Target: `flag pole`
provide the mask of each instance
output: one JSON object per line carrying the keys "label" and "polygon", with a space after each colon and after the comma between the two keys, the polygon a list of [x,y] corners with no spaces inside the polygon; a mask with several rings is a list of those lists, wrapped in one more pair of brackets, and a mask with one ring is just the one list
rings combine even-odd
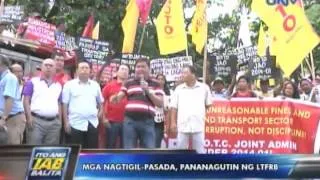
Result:
{"label": "flag pole", "polygon": [[139,45],[138,54],[140,54],[143,42],[144,38],[144,36],[146,28],[146,24],[143,25],[143,30],[141,35]]}
{"label": "flag pole", "polygon": [[202,74],[203,79],[203,83],[206,83],[207,67],[207,41],[204,46],[204,54],[203,69],[203,76]]}
{"label": "flag pole", "polygon": [[4,12],[4,6],[5,0],[1,0],[0,9],[0,14],[1,16]]}
{"label": "flag pole", "polygon": [[315,68],[313,54],[311,49],[310,55],[309,53],[310,57],[311,63],[311,72],[312,74],[311,73],[312,77],[314,83],[315,81]]}
{"label": "flag pole", "polygon": [[305,60],[307,64],[309,70],[312,74],[312,68],[309,61],[308,62],[308,58],[305,58]]}
{"label": "flag pole", "polygon": [[305,77],[304,68],[303,61],[300,65],[301,71],[301,77]]}
{"label": "flag pole", "polygon": [[[189,56],[188,47],[188,43],[187,41],[186,54],[187,58]],[[186,32],[186,37],[187,35],[187,30]]]}

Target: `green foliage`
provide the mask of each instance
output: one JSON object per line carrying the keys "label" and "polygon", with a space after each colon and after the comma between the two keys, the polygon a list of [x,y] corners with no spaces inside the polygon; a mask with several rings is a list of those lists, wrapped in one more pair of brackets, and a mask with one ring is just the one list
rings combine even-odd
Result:
{"label": "green foliage", "polygon": [[[112,43],[115,51],[120,52],[122,48],[123,34],[121,26],[121,22],[125,14],[125,10],[128,0],[56,0],[56,2],[50,13],[47,12],[47,5],[44,0],[6,0],[6,4],[14,4],[25,5],[27,13],[30,14],[37,11],[48,22],[57,24],[64,22],[67,27],[67,33],[73,36],[80,36],[90,14],[93,13],[96,21],[100,21],[100,39],[108,41]],[[208,39],[214,39],[222,44],[220,48],[235,48],[237,43],[238,33],[240,22],[240,8],[233,11],[230,15],[228,14],[222,15],[209,24],[208,29]],[[165,0],[154,0],[148,22],[147,24],[143,43],[141,53],[152,57],[156,57],[160,56],[158,48],[156,28],[155,27],[155,20],[158,15]],[[320,4],[319,0],[304,0],[306,13],[315,30],[320,34]],[[188,52],[193,58],[195,62],[195,65],[201,69],[202,65],[203,56],[195,52],[194,46],[191,42],[191,37],[188,35]],[[259,27],[259,21],[254,21],[250,26],[250,30],[253,32],[252,41],[255,45],[257,42]],[[141,25],[139,25],[135,43],[135,52],[138,52],[139,44],[143,28]],[[252,0],[239,0],[240,6],[250,8]],[[320,65],[320,48],[316,48],[313,52],[318,65]],[[194,0],[185,0],[184,3],[184,8],[191,8],[195,6]],[[208,0],[208,6],[214,5],[221,5],[225,2],[222,0]],[[185,19],[186,26],[191,23],[191,16]],[[217,51],[213,47],[209,44],[209,51]],[[183,52],[177,53],[177,55],[183,55],[187,53],[184,50]]]}

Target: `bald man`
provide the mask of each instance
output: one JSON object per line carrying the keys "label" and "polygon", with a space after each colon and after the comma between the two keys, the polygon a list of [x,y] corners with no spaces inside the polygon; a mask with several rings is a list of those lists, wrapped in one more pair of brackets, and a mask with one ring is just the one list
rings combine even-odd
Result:
{"label": "bald man", "polygon": [[19,64],[13,64],[10,69],[11,69],[12,73],[18,78],[19,83],[20,87],[19,85],[19,90],[20,94],[22,94],[22,90],[24,85],[23,78],[23,69],[21,65]]}
{"label": "bald man", "polygon": [[42,73],[40,77],[35,77],[28,81],[25,86],[23,92],[24,98],[23,102],[26,115],[27,123],[27,144],[38,145],[43,145],[41,144],[50,145],[59,144],[61,125],[61,99],[62,87],[59,82],[54,81],[54,77],[56,70],[55,65],[55,61],[51,59],[45,59],[42,64]]}

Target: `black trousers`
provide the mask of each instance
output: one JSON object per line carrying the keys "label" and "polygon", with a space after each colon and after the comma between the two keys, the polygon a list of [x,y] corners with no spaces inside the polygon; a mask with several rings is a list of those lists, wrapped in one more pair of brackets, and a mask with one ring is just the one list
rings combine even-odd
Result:
{"label": "black trousers", "polygon": [[92,149],[94,148],[98,148],[98,129],[89,123],[87,131],[82,131],[75,129],[71,127],[71,132],[66,138],[68,144],[79,144],[83,147],[81,148],[88,148]]}
{"label": "black trousers", "polygon": [[161,143],[164,136],[164,122],[160,122],[162,123],[155,123],[155,133],[156,141],[155,139],[156,143],[156,148],[161,148]]}

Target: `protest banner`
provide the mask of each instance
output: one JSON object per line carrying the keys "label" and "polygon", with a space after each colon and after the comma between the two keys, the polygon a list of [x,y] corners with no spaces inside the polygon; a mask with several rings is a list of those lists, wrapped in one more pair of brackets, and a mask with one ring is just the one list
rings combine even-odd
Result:
{"label": "protest banner", "polygon": [[241,71],[245,71],[249,70],[249,61],[253,59],[253,58],[257,56],[257,47],[255,46],[248,46],[250,47],[245,47],[239,48],[232,52],[235,53],[237,56],[238,66],[238,70]]}
{"label": "protest banner", "polygon": [[77,46],[78,46],[81,57],[83,59],[91,63],[94,62],[97,64],[103,65],[104,63],[104,58],[111,54],[111,47],[109,42],[96,40],[91,39],[82,37],[81,36],[78,40]]}
{"label": "protest banner", "polygon": [[149,57],[144,55],[138,54],[122,54],[120,55],[113,60],[113,63],[116,63],[120,65],[120,64],[127,65],[129,68],[129,75],[132,77],[134,74],[135,70],[135,66],[136,60],[140,59],[141,58],[149,59]]}
{"label": "protest banner", "polygon": [[[208,109],[206,118],[205,135],[206,139],[205,144],[208,154],[235,154],[262,153],[266,154],[305,153],[313,153],[319,118],[320,113],[317,105],[296,100],[265,99],[264,101],[253,99],[233,99],[231,100],[215,100],[211,108]],[[176,144],[175,136],[170,136],[167,141],[169,148],[173,148]]]}
{"label": "protest banner", "polygon": [[180,57],[167,58],[163,58],[155,59],[151,60],[150,66],[151,68],[152,74],[164,74],[166,77],[167,81],[175,81],[179,79],[182,71],[183,67],[187,65],[193,65],[192,58],[191,56],[182,56]]}
{"label": "protest banner", "polygon": [[24,37],[26,39],[37,41],[43,45],[52,46],[53,48],[56,44],[55,39],[55,35],[54,35],[56,28],[56,26],[52,24],[50,24],[41,20],[32,18],[29,18],[28,20],[28,24]]}
{"label": "protest banner", "polygon": [[210,73],[216,77],[218,76],[221,77],[227,77],[232,75],[236,73],[237,63],[237,56],[232,54],[227,54],[211,54],[207,57],[210,57],[208,58],[211,65],[210,66]]}
{"label": "protest banner", "polygon": [[249,62],[249,68],[251,72],[251,76],[255,78],[256,79],[268,79],[272,77],[275,72],[276,65],[275,60],[275,56],[273,56],[269,58],[265,56],[260,57],[258,56],[254,57],[251,62],[250,60]]}
{"label": "protest banner", "polygon": [[4,9],[3,14],[1,14],[0,18],[0,22],[3,23],[12,24],[16,24],[22,22],[22,21],[24,17],[24,7],[22,6],[5,6]]}
{"label": "protest banner", "polygon": [[56,46],[55,47],[59,49],[61,49],[65,51],[71,51],[77,48],[76,41],[74,37],[67,35],[63,32],[56,32],[55,35],[56,42]]}

